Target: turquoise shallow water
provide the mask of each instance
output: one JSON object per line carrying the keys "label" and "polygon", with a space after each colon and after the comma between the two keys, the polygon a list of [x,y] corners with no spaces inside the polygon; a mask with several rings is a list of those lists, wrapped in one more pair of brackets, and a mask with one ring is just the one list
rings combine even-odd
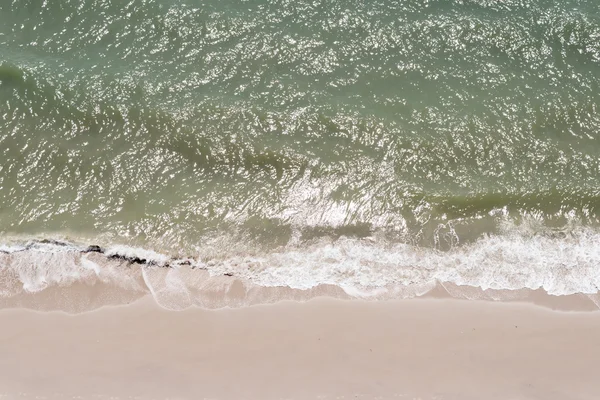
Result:
{"label": "turquoise shallow water", "polygon": [[600,213],[600,10],[596,1],[273,1],[77,0],[70,1],[15,0],[0,3],[0,231],[4,236],[83,237],[88,242],[133,244],[177,253],[193,252],[220,238],[226,252],[241,243],[244,251],[297,244],[321,238],[385,236],[385,240],[445,250],[475,241],[485,234],[503,234],[506,223],[518,226],[529,220],[530,234],[568,235],[574,225],[596,228]]}

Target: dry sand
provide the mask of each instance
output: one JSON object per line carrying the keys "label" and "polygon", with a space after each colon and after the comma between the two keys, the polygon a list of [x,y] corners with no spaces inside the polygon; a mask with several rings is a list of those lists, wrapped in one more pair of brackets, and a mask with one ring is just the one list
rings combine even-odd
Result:
{"label": "dry sand", "polygon": [[529,304],[443,299],[424,299],[368,302],[354,300],[314,299],[305,303],[291,302],[212,311],[194,308],[179,312],[161,310],[147,297],[131,305],[105,308],[77,315],[16,309],[0,310],[0,399],[257,399],[526,399],[555,400],[600,398],[600,312],[559,312]]}

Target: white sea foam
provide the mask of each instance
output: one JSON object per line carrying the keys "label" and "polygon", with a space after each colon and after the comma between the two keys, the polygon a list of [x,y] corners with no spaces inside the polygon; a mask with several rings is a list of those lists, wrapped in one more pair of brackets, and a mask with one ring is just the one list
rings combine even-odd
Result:
{"label": "white sea foam", "polygon": [[540,236],[526,237],[515,235],[486,237],[470,245],[461,246],[445,252],[414,247],[407,244],[383,245],[369,241],[343,238],[334,243],[316,244],[305,248],[270,254],[261,257],[235,258],[213,265],[203,265],[213,274],[229,273],[263,286],[289,286],[293,288],[305,289],[320,284],[334,284],[347,289],[350,294],[357,290],[363,291],[398,284],[405,286],[416,285],[426,285],[432,282],[445,282],[480,287],[484,289],[535,289],[542,288],[551,294],[560,295],[576,293],[596,293],[600,284],[600,234],[588,231],[580,231],[576,236],[560,239]]}
{"label": "white sea foam", "polygon": [[67,286],[77,281],[110,283],[124,289],[149,292],[162,304],[194,304],[193,294],[207,289],[206,276],[234,276],[247,284],[268,287],[285,286],[296,289],[308,289],[324,284],[339,286],[351,297],[379,297],[386,292],[391,295],[394,287],[413,288],[397,296],[411,296],[424,294],[439,282],[497,290],[542,289],[552,295],[566,295],[575,293],[596,294],[600,286],[600,232],[590,228],[573,229],[568,233],[538,235],[519,227],[506,230],[500,235],[483,237],[470,244],[464,244],[445,251],[374,239],[342,238],[334,241],[329,238],[307,244],[291,244],[276,251],[243,256],[236,252],[230,257],[207,258],[200,253],[195,259],[178,259],[150,250],[119,245],[109,247],[102,253],[85,253],[86,246],[48,242],[31,242],[23,246],[1,247],[12,250],[0,253],[0,273],[1,295],[5,297],[22,291],[37,292],[51,286]]}
{"label": "white sea foam", "polygon": [[26,245],[16,245],[0,244],[0,253],[12,253],[22,251],[26,249]]}

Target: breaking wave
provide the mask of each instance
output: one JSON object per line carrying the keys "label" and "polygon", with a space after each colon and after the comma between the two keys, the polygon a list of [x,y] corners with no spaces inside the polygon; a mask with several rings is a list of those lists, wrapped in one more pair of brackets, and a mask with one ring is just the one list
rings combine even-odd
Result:
{"label": "breaking wave", "polygon": [[[596,294],[600,285],[600,233],[592,228],[579,228],[568,230],[549,230],[536,234],[522,227],[514,226],[499,234],[483,236],[474,242],[455,246],[446,251],[390,241],[376,235],[364,238],[342,236],[338,238],[320,237],[305,243],[291,243],[274,250],[244,254],[236,251],[211,256],[207,253],[188,258],[176,257],[151,250],[121,245],[83,245],[72,242],[45,239],[0,246],[0,295],[6,305],[23,295],[32,296],[59,290],[63,298],[69,298],[69,291],[83,284],[87,289],[99,286],[121,293],[112,303],[123,303],[150,293],[163,308],[178,309],[194,306],[212,307],[235,306],[322,294],[338,297],[369,298],[403,298],[424,295],[441,283],[494,291],[543,290],[551,295]],[[259,288],[275,290],[257,295]]]}

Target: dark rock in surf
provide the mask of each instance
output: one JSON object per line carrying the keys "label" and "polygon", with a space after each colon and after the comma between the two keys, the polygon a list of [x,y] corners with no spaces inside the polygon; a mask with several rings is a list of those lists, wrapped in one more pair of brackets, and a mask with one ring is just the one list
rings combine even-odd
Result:
{"label": "dark rock in surf", "polygon": [[131,257],[118,254],[112,254],[107,256],[109,259],[113,259],[125,261],[130,264],[134,264],[152,266],[157,266],[163,268],[172,268],[169,263],[162,264],[158,264],[152,260],[147,260],[147,259],[134,256]]}
{"label": "dark rock in surf", "polygon": [[147,264],[147,260],[137,257],[129,257],[117,254],[113,254],[108,256],[109,259],[118,259],[129,262],[129,263],[134,264]]}
{"label": "dark rock in surf", "polygon": [[104,251],[100,246],[96,245],[89,245],[86,250],[83,251],[83,253],[92,253],[90,252],[104,253]]}

